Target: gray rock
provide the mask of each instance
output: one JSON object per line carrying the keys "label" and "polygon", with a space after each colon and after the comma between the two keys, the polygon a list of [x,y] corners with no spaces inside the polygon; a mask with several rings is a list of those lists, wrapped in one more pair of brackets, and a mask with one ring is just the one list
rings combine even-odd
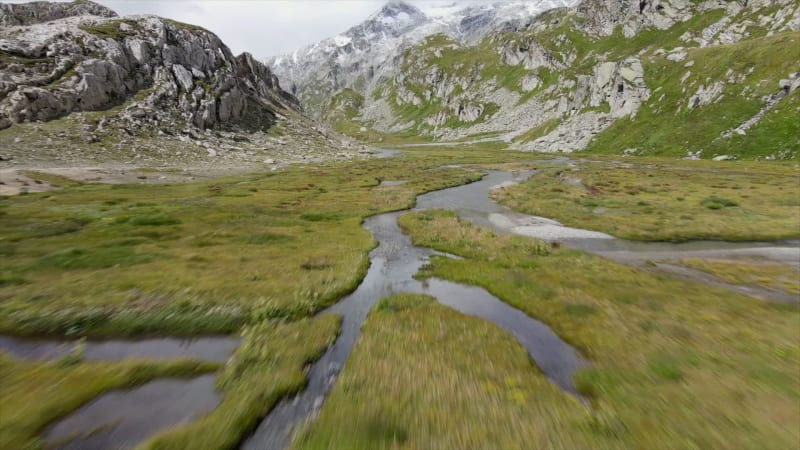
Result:
{"label": "gray rock", "polygon": [[69,3],[59,3],[38,1],[34,2],[17,4],[6,4],[0,3],[0,26],[16,26],[36,24],[76,16],[83,16],[87,15],[105,17],[117,17],[116,13],[108,8],[88,0],[82,0]]}
{"label": "gray rock", "polygon": [[188,70],[180,64],[175,64],[172,68],[175,75],[177,81],[182,88],[186,91],[190,91],[193,87],[193,77],[192,72]]}
{"label": "gray rock", "polygon": [[[8,21],[8,11],[25,18],[26,27],[0,27],[0,40],[5,51],[23,57],[38,57],[45,52],[61,63],[29,65],[11,62],[0,77],[0,88],[6,95],[0,95],[0,130],[15,123],[52,120],[77,111],[99,111],[126,102],[131,103],[119,117],[130,134],[150,123],[172,123],[181,118],[201,128],[235,125],[263,130],[274,122],[278,110],[299,110],[296,99],[281,89],[277,79],[267,67],[245,54],[235,57],[216,35],[199,28],[191,28],[152,16],[137,16],[124,22],[114,19],[113,12],[104,13],[98,5],[85,1],[86,8],[73,8],[74,4],[38,4],[20,9],[21,5],[1,5]],[[80,28],[85,24],[118,25],[120,32],[118,37],[97,36]],[[49,18],[49,23],[38,23],[30,17]]]}

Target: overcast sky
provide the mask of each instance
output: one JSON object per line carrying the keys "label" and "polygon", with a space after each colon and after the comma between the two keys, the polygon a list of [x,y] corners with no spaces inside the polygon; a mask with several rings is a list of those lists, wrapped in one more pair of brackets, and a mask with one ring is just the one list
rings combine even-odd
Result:
{"label": "overcast sky", "polygon": [[[303,46],[337,34],[359,23],[384,4],[385,0],[94,0],[111,8],[121,15],[144,14],[154,14],[202,26],[216,33],[236,53],[247,51],[259,58],[287,53]],[[428,14],[436,15],[439,8],[456,3],[466,3],[473,0],[408,0]],[[25,1],[11,0],[16,4]]]}

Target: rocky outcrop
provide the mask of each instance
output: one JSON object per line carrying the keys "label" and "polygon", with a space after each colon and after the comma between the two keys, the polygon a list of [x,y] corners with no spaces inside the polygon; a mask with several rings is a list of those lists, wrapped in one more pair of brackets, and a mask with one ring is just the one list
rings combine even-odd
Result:
{"label": "rocky outcrop", "polygon": [[[118,19],[99,5],[88,2],[75,2],[70,4],[31,3],[25,11],[35,11],[37,17],[56,17],[50,22],[0,28],[0,130],[14,123],[51,120],[77,111],[100,111],[126,102],[130,103],[119,118],[132,128],[146,126],[159,127],[185,123],[201,128],[234,127],[262,130],[273,122],[277,110],[298,108],[296,100],[282,89],[270,69],[247,54],[235,57],[216,35],[204,29],[152,16]],[[17,11],[17,5],[1,5],[4,11]],[[66,12],[75,16],[58,17]]]}
{"label": "rocky outcrop", "polygon": [[605,103],[609,105],[611,118],[617,118],[635,115],[640,107],[650,96],[650,91],[645,83],[643,66],[640,60],[636,58],[629,58],[619,62],[608,62],[602,63],[595,67],[592,80],[589,107],[600,107]]}
{"label": "rocky outcrop", "polygon": [[[587,26],[586,30],[590,33],[605,36],[611,35],[620,26],[624,36],[631,37],[646,28],[668,29],[677,23],[690,19],[697,8],[696,2],[685,0],[584,0],[577,9],[579,15],[586,19]],[[718,5],[704,5],[707,7],[718,6],[722,2],[716,2]]]}
{"label": "rocky outcrop", "polygon": [[[619,27],[625,37],[632,37],[644,29],[653,28],[663,30],[667,29],[678,23],[683,22],[704,11],[723,8],[727,10],[726,17],[709,27],[696,39],[702,46],[734,43],[748,35],[746,29],[750,24],[770,28],[773,32],[782,31],[797,31],[800,27],[799,6],[795,0],[708,0],[701,2],[686,0],[583,0],[577,9],[577,13],[585,20],[585,30],[590,34],[601,36],[610,36]],[[744,23],[730,19],[746,8],[756,10],[763,8],[779,8],[775,13],[764,17],[760,22]]]}
{"label": "rocky outcrop", "polygon": [[110,18],[117,17],[116,13],[110,9],[96,3],[86,0],[76,0],[70,3],[59,3],[39,1],[17,4],[0,4],[0,26],[19,26],[52,21],[69,17],[90,15]]}
{"label": "rocky outcrop", "polygon": [[533,39],[528,39],[523,43],[513,41],[506,44],[502,51],[502,59],[505,64],[513,66],[521,65],[528,70],[534,70],[543,67],[550,69],[561,69],[565,66],[547,50]]}

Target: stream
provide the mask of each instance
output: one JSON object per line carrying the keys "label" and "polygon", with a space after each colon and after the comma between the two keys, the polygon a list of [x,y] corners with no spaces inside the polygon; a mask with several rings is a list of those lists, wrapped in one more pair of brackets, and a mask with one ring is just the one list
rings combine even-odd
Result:
{"label": "stream", "polygon": [[[365,278],[354,292],[321,313],[339,314],[343,317],[341,333],[337,340],[308,371],[308,387],[298,395],[281,401],[242,445],[245,450],[283,449],[289,445],[297,429],[315,418],[348,358],[359,336],[361,327],[376,301],[396,293],[421,293],[434,297],[442,304],[466,314],[487,320],[510,332],[527,351],[548,379],[566,392],[579,398],[572,380],[573,373],[587,365],[576,350],[553,333],[549,327],[501,301],[483,289],[433,278],[422,282],[412,278],[432,255],[441,254],[430,249],[414,246],[397,224],[397,218],[406,211],[379,215],[366,219],[364,225],[380,244],[370,253],[371,265]],[[800,245],[796,242],[772,244],[749,243],[695,242],[680,244],[629,242],[598,232],[567,227],[551,220],[517,213],[491,200],[488,194],[492,189],[524,181],[536,172],[532,171],[507,172],[491,170],[481,181],[418,196],[415,210],[440,209],[455,211],[459,216],[480,226],[491,227],[502,233],[514,233],[559,242],[628,264],[639,265],[650,259],[669,259],[707,255],[719,257],[758,256],[781,261],[800,261]],[[157,380],[134,389],[114,391],[101,396],[48,429],[45,434],[48,447],[69,448],[129,448],[162,429],[197,418],[213,409],[219,402],[219,394],[214,391],[213,374],[189,380]],[[225,361],[239,343],[237,339],[227,337],[190,339],[155,339],[140,341],[85,342],[84,350],[85,359],[122,359],[130,357],[168,358],[184,356],[215,361]],[[63,342],[20,339],[0,336],[0,350],[31,359],[56,358],[69,353],[71,347]],[[403,181],[382,181],[383,188],[399,185]]]}
{"label": "stream", "polygon": [[296,426],[316,416],[357,341],[361,327],[373,306],[382,298],[397,293],[419,293],[433,296],[441,303],[466,314],[488,320],[511,332],[524,347],[549,379],[573,395],[577,395],[572,380],[572,374],[585,364],[575,350],[556,335],[544,324],[533,319],[496,298],[483,289],[437,279],[428,279],[424,283],[412,278],[436,251],[412,245],[409,237],[402,232],[396,221],[402,212],[378,215],[366,220],[364,225],[380,244],[370,254],[371,265],[366,277],[354,292],[324,312],[338,314],[344,317],[340,337],[312,367],[308,374],[309,384],[301,394],[283,401],[272,411],[242,447],[246,450],[281,449],[289,444]]}
{"label": "stream", "polygon": [[[250,438],[240,447],[245,450],[283,449],[289,445],[298,427],[315,418],[354,346],[360,333],[360,328],[374,304],[383,297],[397,293],[419,293],[431,295],[441,303],[464,313],[490,321],[510,332],[527,351],[546,376],[565,391],[577,396],[572,380],[573,373],[586,365],[576,350],[563,341],[544,324],[501,301],[481,288],[431,278],[424,283],[412,278],[436,251],[414,246],[397,224],[397,219],[403,212],[375,216],[366,220],[364,225],[380,244],[370,255],[371,267],[357,290],[324,312],[343,315],[342,334],[308,373],[309,384],[305,391],[294,397],[286,399],[270,412]],[[719,255],[750,252],[778,260],[789,258],[800,261],[800,249],[796,242],[775,244],[711,242],[693,242],[680,244],[631,242],[598,232],[567,227],[551,220],[517,213],[489,198],[491,190],[521,182],[533,175],[534,171],[491,171],[480,181],[418,196],[415,210],[442,209],[454,211],[462,218],[481,226],[490,227],[502,233],[513,233],[550,240],[558,240],[570,246],[628,263],[647,260],[657,254],[672,258],[704,252],[715,252]]]}

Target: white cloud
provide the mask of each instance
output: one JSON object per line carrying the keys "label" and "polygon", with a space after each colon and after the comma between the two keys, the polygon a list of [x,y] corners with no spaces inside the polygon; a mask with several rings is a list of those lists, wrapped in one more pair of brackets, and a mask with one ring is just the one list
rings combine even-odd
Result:
{"label": "white cloud", "polygon": [[[109,7],[121,15],[152,14],[202,26],[216,33],[236,53],[247,51],[259,58],[290,52],[301,47],[335,35],[359,23],[382,6],[387,0],[182,0],[94,0]],[[448,9],[447,5],[471,3],[477,0],[413,0],[409,2],[434,15]],[[20,0],[11,0],[12,3],[20,3]]]}
{"label": "white cloud", "polygon": [[377,0],[354,0],[334,1],[304,0],[253,0],[163,1],[101,0],[100,2],[123,15],[150,13],[202,26],[218,34],[235,53],[249,51],[259,58],[288,52],[302,46],[334,35],[358,23],[383,3]]}

